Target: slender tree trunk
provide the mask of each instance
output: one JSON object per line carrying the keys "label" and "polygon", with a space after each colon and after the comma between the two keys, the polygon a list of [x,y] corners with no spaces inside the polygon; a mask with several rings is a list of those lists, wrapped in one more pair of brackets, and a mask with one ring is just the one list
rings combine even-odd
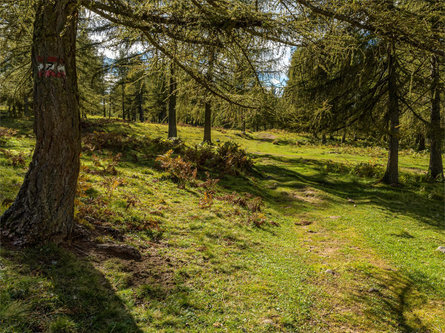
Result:
{"label": "slender tree trunk", "polygon": [[111,116],[113,109],[113,105],[111,95],[110,93],[109,101],[109,105],[108,118],[111,118]]}
{"label": "slender tree trunk", "polygon": [[125,106],[125,84],[126,83],[122,82],[122,92],[121,90],[122,96],[122,117],[124,121],[126,119]]}
{"label": "slender tree trunk", "polygon": [[174,64],[172,60],[170,63],[169,92],[168,101],[168,138],[177,138],[176,110],[176,82]]}
{"label": "slender tree trunk", "polygon": [[417,150],[420,151],[424,151],[426,148],[425,141],[425,137],[423,133],[418,133],[416,139]]}
{"label": "slender tree trunk", "polygon": [[103,99],[103,115],[105,119],[106,117],[106,98],[104,94]]}
{"label": "slender tree trunk", "polygon": [[[204,113],[204,135],[203,142],[206,142],[211,144],[211,137],[212,117],[212,113],[211,104],[210,100],[206,99],[204,107],[205,108]],[[215,51],[213,48],[210,52],[209,59],[209,65],[208,70],[206,74],[207,80],[211,80],[213,75],[213,68],[215,57]]]}
{"label": "slender tree trunk", "polygon": [[36,144],[32,161],[21,188],[13,204],[0,219],[0,224],[2,237],[8,237],[20,245],[28,245],[52,241],[58,243],[70,235],[74,224],[74,200],[79,170],[80,140],[78,97],[75,61],[75,54],[78,2],[74,0],[59,0],[55,3],[42,0],[37,2],[32,47],[32,61],[34,84],[33,108],[34,112],[34,128],[36,136]]}
{"label": "slender tree trunk", "polygon": [[439,87],[440,83],[440,77],[438,56],[433,55],[431,61],[432,68],[431,75],[432,82],[431,85],[431,104],[430,127],[430,157],[428,174],[431,179],[443,179],[444,175],[443,172],[442,151],[442,143],[443,139],[440,121],[440,91]]}
{"label": "slender tree trunk", "polygon": [[346,143],[346,133],[347,135],[346,127],[343,132],[342,138],[341,141],[342,145],[344,143]]}
{"label": "slender tree trunk", "polygon": [[138,101],[138,105],[139,117],[140,122],[144,122],[145,118],[144,120],[143,100],[144,96],[144,88],[143,83],[140,88]]}
{"label": "slender tree trunk", "polygon": [[25,94],[24,99],[24,112],[25,116],[29,116],[29,107],[28,102],[29,104],[28,99],[28,95]]}
{"label": "slender tree trunk", "polygon": [[211,121],[212,113],[210,100],[205,102],[204,129],[204,137],[203,142],[211,143]]}
{"label": "slender tree trunk", "polygon": [[399,138],[399,111],[398,98],[397,75],[395,52],[395,47],[393,42],[388,51],[388,101],[389,131],[389,147],[388,160],[386,170],[382,180],[384,183],[394,185],[398,184],[398,160]]}

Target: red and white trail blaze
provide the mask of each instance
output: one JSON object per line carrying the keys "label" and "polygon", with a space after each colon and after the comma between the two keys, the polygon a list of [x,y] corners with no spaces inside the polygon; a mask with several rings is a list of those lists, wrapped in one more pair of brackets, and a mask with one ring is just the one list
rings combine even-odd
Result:
{"label": "red and white trail blaze", "polygon": [[46,62],[44,58],[45,57],[37,56],[38,68],[38,76],[46,78],[52,77],[59,78],[66,78],[66,72],[64,63],[63,59],[56,57],[51,56],[47,57]]}

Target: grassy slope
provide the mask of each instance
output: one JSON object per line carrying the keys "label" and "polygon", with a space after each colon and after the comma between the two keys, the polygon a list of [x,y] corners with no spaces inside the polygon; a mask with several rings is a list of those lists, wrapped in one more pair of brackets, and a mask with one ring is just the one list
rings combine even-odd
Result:
{"label": "grassy slope", "polygon": [[[306,137],[280,132],[263,132],[242,136],[236,131],[214,130],[213,139],[237,141],[255,156],[256,174],[242,177],[224,177],[217,188],[220,195],[237,191],[261,196],[265,202],[264,217],[278,224],[256,227],[248,222],[250,211],[219,199],[209,208],[200,208],[199,203],[203,196],[201,188],[180,189],[153,166],[152,160],[128,151],[117,167],[118,175],[98,175],[84,170],[81,179],[86,194],[79,200],[96,216],[103,216],[102,223],[125,232],[125,242],[137,246],[143,254],[143,260],[138,262],[120,259],[83,249],[74,252],[50,247],[19,252],[3,248],[0,269],[0,332],[52,331],[93,332],[264,331],[359,331],[392,332],[445,330],[445,257],[434,250],[445,243],[445,227],[442,184],[434,185],[412,181],[427,168],[427,155],[401,152],[402,179],[407,183],[399,189],[376,184],[374,179],[353,176],[350,171],[360,162],[384,163],[385,153],[383,149],[346,146],[321,146],[310,144]],[[0,201],[14,198],[27,168],[11,166],[9,160],[0,152]],[[150,124],[125,125],[118,122],[104,126],[106,130],[134,135],[166,136],[166,126]],[[32,148],[29,122],[16,125],[20,132],[3,145],[8,150],[29,152]],[[201,142],[201,128],[181,127],[179,134],[189,144]],[[82,157],[83,165],[93,170],[92,154],[86,151]],[[104,235],[97,238],[97,242],[109,242],[111,237]],[[97,153],[104,159],[108,152]]]}

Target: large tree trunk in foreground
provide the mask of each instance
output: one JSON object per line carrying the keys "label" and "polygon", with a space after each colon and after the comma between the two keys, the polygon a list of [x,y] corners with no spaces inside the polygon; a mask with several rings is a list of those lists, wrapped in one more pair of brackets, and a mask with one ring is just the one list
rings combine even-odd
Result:
{"label": "large tree trunk in foreground", "polygon": [[75,45],[77,21],[77,0],[59,0],[55,2],[40,0],[37,5],[32,48],[32,58],[34,87],[33,110],[35,115],[34,126],[36,137],[36,144],[32,161],[16,200],[0,219],[2,237],[13,239],[17,245],[28,245],[52,241],[58,243],[70,235],[74,222],[74,200],[79,170],[80,138],[78,98],[75,59]]}
{"label": "large tree trunk in foreground", "polygon": [[432,78],[431,91],[431,99],[430,134],[429,132],[431,142],[430,149],[430,156],[428,176],[432,179],[443,179],[444,175],[443,174],[442,151],[442,143],[443,137],[440,122],[440,91],[439,87],[440,83],[440,77],[438,56],[432,56],[431,62],[432,64],[431,80]]}
{"label": "large tree trunk in foreground", "polygon": [[174,65],[173,60],[170,64],[169,90],[168,105],[168,138],[177,138],[176,110],[176,83]]}
{"label": "large tree trunk in foreground", "polygon": [[389,130],[389,149],[387,167],[382,180],[384,183],[394,185],[398,184],[398,161],[399,139],[399,110],[398,101],[397,78],[396,66],[395,49],[394,44],[392,44],[389,49],[388,54],[388,102]]}

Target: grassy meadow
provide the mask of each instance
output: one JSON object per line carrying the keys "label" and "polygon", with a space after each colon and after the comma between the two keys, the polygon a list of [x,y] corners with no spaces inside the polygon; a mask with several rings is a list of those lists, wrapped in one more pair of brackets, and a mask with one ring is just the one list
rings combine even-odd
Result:
{"label": "grassy meadow", "polygon": [[[75,214],[81,228],[92,239],[88,241],[80,236],[58,248],[50,244],[42,248],[21,250],[3,245],[0,254],[0,332],[347,332],[445,332],[445,255],[435,249],[445,244],[444,186],[424,181],[428,163],[428,154],[405,150],[400,151],[401,187],[389,187],[378,182],[386,161],[386,149],[368,146],[361,142],[340,144],[339,140],[331,140],[323,146],[307,136],[279,131],[241,133],[234,130],[214,129],[211,136],[216,146],[228,141],[237,142],[255,163],[250,172],[224,173],[200,170],[195,184],[178,185],[154,158],[169,149],[170,141],[156,139],[167,135],[167,125],[127,122],[94,118],[82,125],[84,145]],[[18,192],[31,157],[34,143],[31,121],[26,120],[2,121],[0,143],[0,213],[7,209]],[[100,250],[97,244],[129,244],[140,251],[142,259],[128,259]],[[179,136],[187,146],[198,145],[202,139],[202,128],[179,126]]]}

